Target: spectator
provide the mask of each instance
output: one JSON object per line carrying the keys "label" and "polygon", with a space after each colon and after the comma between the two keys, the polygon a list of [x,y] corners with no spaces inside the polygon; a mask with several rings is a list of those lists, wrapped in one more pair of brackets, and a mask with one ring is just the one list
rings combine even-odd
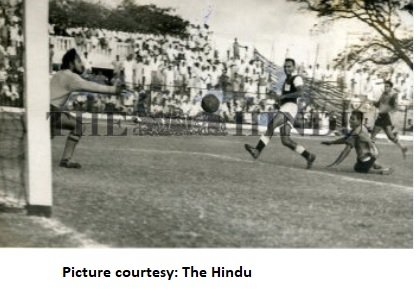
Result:
{"label": "spectator", "polygon": [[123,63],[123,72],[125,85],[130,89],[133,89],[135,81],[134,78],[134,66],[133,55],[131,54],[129,54],[127,58]]}
{"label": "spectator", "polygon": [[121,72],[123,69],[123,64],[120,59],[120,56],[118,55],[116,55],[116,57],[114,61],[112,63],[113,70],[113,74],[117,76],[118,77],[120,76]]}
{"label": "spectator", "polygon": [[[179,37],[137,33],[131,33],[101,29],[88,29],[81,27],[71,28],[63,26],[58,29],[61,33],[70,33],[79,43],[80,49],[86,52],[96,47],[92,53],[106,55],[116,55],[112,65],[114,76],[113,81],[118,81],[122,75],[129,86],[138,87],[148,95],[155,110],[159,107],[167,113],[175,110],[190,111],[192,106],[199,104],[199,99],[210,89],[221,89],[226,100],[234,98],[236,102],[229,102],[224,105],[229,110],[230,118],[236,109],[245,112],[252,110],[272,110],[274,104],[271,100],[277,81],[265,68],[263,61],[253,59],[246,46],[241,46],[236,37],[232,47],[227,51],[227,59],[223,59],[226,53],[215,50],[211,43],[210,32],[207,27],[190,24],[187,28],[188,35],[183,39]],[[354,92],[358,95],[369,91],[367,86],[371,85],[374,92],[369,94],[367,98],[372,98],[380,86],[375,84],[376,73],[369,72],[361,77],[355,75],[356,69],[349,69],[345,72],[330,69],[330,63],[323,72],[317,63],[315,69],[310,66],[305,70],[306,77],[312,77],[315,71],[316,82],[327,81],[336,82],[339,74],[341,92],[345,86],[348,92]],[[401,91],[406,87],[410,87],[410,81],[403,81],[403,75],[390,73],[387,78],[391,77],[395,78],[396,87]],[[6,45],[3,49],[4,53],[0,50],[0,63],[2,54],[7,56],[7,62],[10,58],[8,52],[15,52]],[[129,64],[127,70],[127,63],[132,56],[133,65]],[[111,107],[111,100],[106,100],[107,107]],[[56,25],[51,25],[50,30],[57,30]],[[130,101],[123,100],[122,105],[126,106]],[[412,92],[404,92],[399,95],[410,95]],[[118,110],[121,104],[116,103],[114,108]],[[127,61],[120,61],[127,55]],[[0,31],[3,24],[0,19]],[[157,93],[156,89],[164,89]],[[348,77],[343,80],[343,74]],[[97,81],[99,76],[94,76]],[[248,100],[246,103],[243,96]]]}
{"label": "spectator", "polygon": [[87,75],[92,73],[92,61],[90,59],[89,55],[87,51],[85,51],[81,59],[83,65],[85,70],[84,74]]}
{"label": "spectator", "polygon": [[247,51],[247,46],[241,46],[238,42],[237,38],[235,38],[233,45],[233,59],[240,59],[240,48],[245,48]]}
{"label": "spectator", "polygon": [[23,4],[22,0],[4,0],[0,8],[0,105],[17,106],[21,106],[23,102],[22,94],[23,96],[23,58],[24,42],[22,31],[22,21],[21,17],[23,10]]}
{"label": "spectator", "polygon": [[174,92],[175,88],[174,89],[175,81],[175,75],[172,65],[169,65],[167,69],[163,72],[164,80],[164,87],[167,92],[168,90],[171,96],[172,96]]}
{"label": "spectator", "polygon": [[134,85],[135,87],[139,87],[144,85],[144,65],[142,61],[142,59],[140,55],[137,55],[134,65]]}
{"label": "spectator", "polygon": [[106,76],[104,75],[103,74],[102,70],[99,70],[97,75],[94,77],[93,81],[97,82],[98,83],[103,85],[108,84],[108,80]]}

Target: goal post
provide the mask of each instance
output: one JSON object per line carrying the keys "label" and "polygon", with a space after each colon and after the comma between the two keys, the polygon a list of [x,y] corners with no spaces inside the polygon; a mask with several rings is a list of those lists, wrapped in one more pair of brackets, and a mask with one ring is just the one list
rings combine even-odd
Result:
{"label": "goal post", "polygon": [[52,187],[51,146],[49,120],[46,118],[49,111],[50,98],[49,77],[49,46],[48,23],[48,0],[24,0],[24,26],[25,52],[24,56],[25,70],[24,78],[25,88],[26,131],[26,182],[27,204],[27,211],[29,215],[37,215],[50,217],[52,210]]}

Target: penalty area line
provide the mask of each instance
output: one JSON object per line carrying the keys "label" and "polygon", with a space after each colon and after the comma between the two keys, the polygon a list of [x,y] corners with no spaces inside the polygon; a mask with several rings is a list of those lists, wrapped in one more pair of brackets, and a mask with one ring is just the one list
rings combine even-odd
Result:
{"label": "penalty area line", "polygon": [[[325,172],[324,171],[310,170],[282,165],[278,164],[271,164],[271,165],[298,172],[305,171],[303,172],[314,174],[331,177],[338,177],[343,180],[379,186],[384,187],[389,187],[408,192],[413,192],[413,187],[396,184],[363,179]],[[192,155],[219,159],[228,161],[232,161],[244,163],[257,163],[259,161],[251,160],[247,160],[230,156],[223,155],[210,153],[189,151],[173,150],[144,149],[135,149],[131,148],[121,149],[116,148],[110,149],[104,148],[106,149],[100,148],[104,150],[136,152],[152,153],[177,154],[182,154],[190,156]],[[92,150],[97,150],[97,148],[93,149],[89,147],[83,147],[83,149]],[[260,162],[259,163],[264,164],[268,164],[270,163]]]}

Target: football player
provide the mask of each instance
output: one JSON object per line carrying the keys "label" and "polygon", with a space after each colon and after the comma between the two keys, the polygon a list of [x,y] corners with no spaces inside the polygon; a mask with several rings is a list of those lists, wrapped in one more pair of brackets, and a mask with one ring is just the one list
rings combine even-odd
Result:
{"label": "football player", "polygon": [[359,173],[371,173],[388,175],[392,172],[392,168],[384,168],[376,162],[379,153],[375,145],[369,135],[367,128],[362,124],[363,118],[363,113],[359,111],[352,111],[349,122],[351,129],[347,136],[333,141],[323,141],[322,145],[328,145],[345,144],[346,146],[335,161],[327,167],[333,167],[339,165],[349,154],[354,147],[357,155],[357,160],[353,170]]}
{"label": "football player", "polygon": [[84,130],[84,126],[81,119],[73,116],[69,113],[65,111],[65,107],[71,93],[77,91],[110,94],[120,94],[122,87],[121,83],[113,86],[102,85],[85,80],[80,75],[85,71],[80,57],[75,49],[71,49],[65,53],[62,59],[61,70],[54,74],[50,81],[50,88],[51,98],[50,103],[51,115],[50,113],[52,133],[54,129],[59,129],[70,130],[65,146],[60,163],[60,167],[69,168],[81,168],[81,164],[74,162],[70,162],[76,147],[82,136]]}
{"label": "football player", "polygon": [[282,143],[285,146],[299,154],[307,161],[307,169],[311,168],[316,156],[301,145],[291,139],[290,134],[292,125],[297,116],[298,110],[297,99],[303,96],[303,78],[295,72],[295,60],[290,58],[285,59],[284,68],[286,76],[286,79],[282,89],[282,94],[279,100],[279,111],[268,125],[267,129],[264,135],[263,134],[255,147],[245,143],[245,148],[255,160],[259,157],[263,149],[267,146],[271,139],[276,128],[280,126],[280,135]]}
{"label": "football player", "polygon": [[403,146],[399,141],[397,134],[393,129],[394,127],[391,120],[390,112],[395,110],[397,106],[397,95],[392,91],[393,83],[390,81],[385,81],[384,85],[385,85],[384,91],[380,98],[377,102],[374,102],[374,106],[378,108],[379,112],[378,116],[375,122],[373,130],[371,134],[372,141],[374,141],[377,134],[383,129],[387,136],[389,140],[396,144],[400,148],[404,158],[406,158],[407,151],[407,147]]}

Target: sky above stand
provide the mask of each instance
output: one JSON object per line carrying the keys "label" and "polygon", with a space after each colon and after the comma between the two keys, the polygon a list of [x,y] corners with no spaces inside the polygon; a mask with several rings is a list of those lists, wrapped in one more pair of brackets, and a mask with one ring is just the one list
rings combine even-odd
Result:
{"label": "sky above stand", "polygon": [[[255,47],[268,58],[281,65],[285,56],[295,58],[297,62],[307,64],[315,64],[316,50],[318,48],[317,62],[323,66],[332,61],[335,56],[345,48],[346,41],[352,42],[351,36],[347,38],[347,31],[359,33],[371,31],[367,25],[354,21],[341,21],[328,27],[328,31],[315,33],[312,32],[319,20],[314,13],[299,11],[299,5],[282,0],[159,0],[135,0],[138,5],[154,4],[159,7],[171,7],[176,9],[176,14],[189,21],[196,24],[208,24],[214,33],[213,39],[217,48],[225,53],[231,46],[236,36],[239,42],[250,47]],[[119,4],[121,0],[89,0],[93,2],[99,2],[113,7]]]}

